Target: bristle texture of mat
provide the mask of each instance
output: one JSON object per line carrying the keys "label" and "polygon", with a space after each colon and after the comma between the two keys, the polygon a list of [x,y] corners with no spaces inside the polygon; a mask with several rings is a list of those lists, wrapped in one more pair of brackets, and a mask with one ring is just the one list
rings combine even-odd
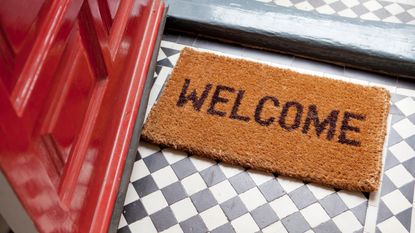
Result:
{"label": "bristle texture of mat", "polygon": [[161,96],[151,110],[144,127],[142,136],[144,140],[224,162],[301,179],[308,182],[314,182],[337,188],[368,192],[377,190],[379,186],[383,147],[385,138],[390,96],[388,91],[382,88],[365,86],[304,74],[259,63],[217,55],[184,48]]}

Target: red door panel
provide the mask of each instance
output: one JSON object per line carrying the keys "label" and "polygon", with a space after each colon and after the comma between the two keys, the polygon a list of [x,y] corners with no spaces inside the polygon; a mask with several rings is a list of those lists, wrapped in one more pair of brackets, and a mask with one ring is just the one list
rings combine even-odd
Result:
{"label": "red door panel", "polygon": [[25,209],[39,231],[44,232],[105,232],[108,227],[126,155],[154,45],[165,6],[160,1],[134,0],[119,1],[115,0],[98,0],[18,1],[7,1],[0,6],[0,110],[0,135],[6,135],[5,140],[0,140],[0,168],[9,181]]}

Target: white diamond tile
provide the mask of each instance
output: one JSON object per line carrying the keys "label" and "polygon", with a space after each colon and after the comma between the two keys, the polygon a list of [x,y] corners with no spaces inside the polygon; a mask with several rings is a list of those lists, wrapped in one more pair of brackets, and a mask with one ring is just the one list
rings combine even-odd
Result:
{"label": "white diamond tile", "polygon": [[412,207],[411,203],[407,200],[399,190],[396,190],[386,195],[381,198],[385,204],[391,211],[394,215],[395,215],[407,209]]}
{"label": "white diamond tile", "polygon": [[415,102],[412,98],[408,97],[405,98],[395,103],[399,110],[407,116],[411,115],[415,113]]}
{"label": "white diamond tile", "polygon": [[188,195],[192,195],[202,190],[207,188],[206,184],[202,178],[199,173],[195,173],[183,179],[181,182]]}
{"label": "white diamond tile", "polygon": [[175,203],[170,207],[179,223],[197,214],[197,212],[190,198],[186,198],[182,200]]}
{"label": "white diamond tile", "polygon": [[385,7],[383,7],[393,15],[396,15],[401,13],[405,11],[403,7],[402,8],[399,4],[395,3],[393,3],[389,5]]}
{"label": "white diamond tile", "polygon": [[360,16],[361,19],[370,20],[379,20],[379,17],[374,14],[375,13],[369,12],[368,13],[361,15]]}
{"label": "white diamond tile", "polygon": [[150,174],[150,173],[147,167],[142,159],[136,161],[133,166],[132,175],[131,173],[130,181],[133,182],[146,176]]}
{"label": "white diamond tile", "polygon": [[153,173],[152,172],[152,176],[159,189],[161,189],[177,181],[178,181],[178,179],[172,168],[169,166],[167,166],[163,168]]}
{"label": "white diamond tile", "polygon": [[139,199],[139,197],[135,189],[131,183],[129,183],[128,186],[126,195],[124,205],[126,205],[135,201]]}
{"label": "white diamond tile", "polygon": [[415,97],[415,90],[404,88],[397,88],[397,94],[408,96]]}
{"label": "white diamond tile", "polygon": [[292,2],[289,0],[274,0],[274,3],[281,6],[288,7],[293,6]]}
{"label": "white diamond tile", "polygon": [[165,148],[167,149],[163,149],[162,152],[169,164],[173,164],[187,157],[187,153],[186,153],[182,151],[174,150],[175,149]]}
{"label": "white diamond tile", "polygon": [[343,201],[349,209],[353,208],[366,201],[367,200],[365,196],[360,192],[351,192],[353,191],[339,190],[341,191],[337,192],[339,196]]}
{"label": "white diamond tile", "polygon": [[118,227],[119,228],[121,228],[128,225],[128,223],[127,223],[123,214],[121,214],[120,221]]}
{"label": "white diamond tile", "polygon": [[253,170],[249,170],[248,173],[253,180],[256,184],[258,186],[270,180],[275,178],[271,173],[267,173],[259,171]]}
{"label": "white diamond tile", "polygon": [[211,231],[216,228],[224,224],[228,221],[226,217],[221,208],[217,205],[201,213],[200,215],[207,227],[209,231]]}
{"label": "white diamond tile", "polygon": [[392,216],[392,217],[379,224],[378,225],[379,230],[383,233],[391,233],[389,232],[398,233],[408,233],[408,231],[406,229],[399,221],[395,216]]}
{"label": "white diamond tile", "polygon": [[285,177],[279,176],[277,179],[280,184],[284,189],[287,193],[289,193],[304,185],[305,184],[301,181],[300,180],[289,177]]}
{"label": "white diamond tile", "polygon": [[406,118],[396,123],[392,126],[397,132],[401,137],[405,139],[413,135],[415,135],[415,125],[410,121]]}
{"label": "white diamond tile", "polygon": [[[390,16],[386,18],[385,17],[382,21],[384,22],[395,23],[401,23],[401,22],[396,16],[392,15],[393,16]],[[398,89],[395,90],[398,91]]]}
{"label": "white diamond tile", "polygon": [[231,223],[235,231],[238,232],[244,233],[244,232],[248,233],[249,232],[256,232],[260,230],[255,222],[249,213],[246,213],[246,214],[232,221]]}
{"label": "white diamond tile", "polygon": [[336,191],[332,188],[317,184],[311,183],[310,183],[306,185],[309,189],[314,195],[318,200],[320,200],[329,195],[335,192]]}
{"label": "white diamond tile", "polygon": [[394,145],[389,148],[389,149],[396,158],[401,162],[403,162],[415,156],[415,151],[405,142],[407,141],[401,141],[401,142]]}
{"label": "white diamond tile", "polygon": [[197,171],[201,171],[217,163],[215,161],[204,158],[197,156],[191,156],[190,158],[193,164],[197,170]]}
{"label": "white diamond tile", "polygon": [[322,207],[319,203],[315,203],[305,208],[300,211],[306,220],[310,225],[313,228],[324,222],[328,221],[330,218]]}
{"label": "white diamond tile", "polygon": [[358,15],[352,10],[347,8],[347,9],[341,11],[337,13],[339,15],[345,17],[352,18],[356,18]]}
{"label": "white diamond tile", "polygon": [[322,6],[317,8],[316,11],[322,14],[325,14],[330,15],[335,13],[336,12],[333,8],[328,5],[324,5]]}
{"label": "white diamond tile", "polygon": [[378,9],[382,8],[382,6],[378,1],[374,0],[369,0],[371,1],[368,1],[362,4],[368,9],[368,10],[373,12],[374,11],[378,10]]}
{"label": "white diamond tile", "polygon": [[315,10],[314,9],[314,8],[311,4],[306,1],[299,3],[295,5],[296,8],[300,10],[307,11]]}
{"label": "white diamond tile", "polygon": [[144,218],[133,223],[129,225],[130,231],[135,233],[136,232],[155,233],[157,233],[157,231],[155,227],[150,218],[148,216]]}
{"label": "white diamond tile", "polygon": [[162,209],[168,205],[161,191],[159,190],[156,191],[142,198],[141,197],[141,201],[148,214],[150,215]]}
{"label": "white diamond tile", "polygon": [[161,232],[164,233],[183,233],[183,231],[180,226],[181,225],[177,224]]}
{"label": "white diamond tile", "polygon": [[167,57],[163,51],[164,50],[160,49],[158,54],[157,61],[163,60],[163,59],[167,58]]}
{"label": "white diamond tile", "polygon": [[230,178],[244,171],[241,167],[237,166],[235,166],[223,163],[219,163],[219,166],[224,174],[227,178]]}
{"label": "white diamond tile", "polygon": [[349,0],[345,1],[342,1],[347,7],[352,8],[354,6],[359,5],[360,2],[357,0]]}
{"label": "white diamond tile", "polygon": [[257,187],[255,187],[243,193],[239,196],[242,201],[245,205],[249,211],[251,211],[260,206],[268,202],[265,199],[262,194]]}
{"label": "white diamond tile", "polygon": [[215,198],[218,202],[219,203],[221,203],[231,198],[236,196],[237,194],[228,180],[225,180],[209,188]]}
{"label": "white diamond tile", "polygon": [[261,231],[264,233],[288,233],[284,226],[283,225],[281,221],[278,221],[268,226]]}
{"label": "white diamond tile", "polygon": [[299,210],[297,208],[295,205],[288,195],[285,195],[275,200],[270,203],[271,208],[276,212],[277,216],[281,219]]}
{"label": "white diamond tile", "polygon": [[386,171],[385,173],[394,184],[398,188],[412,181],[413,181],[413,177],[406,169],[402,164],[400,164]]}
{"label": "white diamond tile", "polygon": [[139,146],[138,147],[138,151],[142,159],[157,152],[160,151],[160,148],[157,146],[156,145],[144,142],[140,142]]}
{"label": "white diamond tile", "polygon": [[362,228],[362,226],[355,216],[351,211],[347,211],[333,218],[333,220],[334,222],[341,232],[354,232]]}

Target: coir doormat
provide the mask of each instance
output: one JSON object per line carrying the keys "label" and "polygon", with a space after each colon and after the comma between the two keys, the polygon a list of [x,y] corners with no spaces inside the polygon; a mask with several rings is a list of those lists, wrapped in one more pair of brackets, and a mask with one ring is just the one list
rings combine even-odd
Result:
{"label": "coir doormat", "polygon": [[383,88],[363,86],[299,73],[245,60],[235,59],[185,48],[182,53],[163,92],[151,111],[145,124],[142,136],[144,140],[233,164],[299,178],[305,181],[315,182],[338,188],[360,191],[373,191],[378,189],[380,177],[382,151],[386,130],[386,124],[389,107],[389,93]]}

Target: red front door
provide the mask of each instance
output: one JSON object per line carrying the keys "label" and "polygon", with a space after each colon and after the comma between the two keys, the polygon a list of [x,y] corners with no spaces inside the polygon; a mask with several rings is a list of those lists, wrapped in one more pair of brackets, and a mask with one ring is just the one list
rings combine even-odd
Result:
{"label": "red front door", "polygon": [[35,0],[27,1],[3,0],[0,6],[0,136],[0,167],[36,228],[42,232],[105,232],[108,227],[139,103],[164,7],[160,1],[138,0]]}

